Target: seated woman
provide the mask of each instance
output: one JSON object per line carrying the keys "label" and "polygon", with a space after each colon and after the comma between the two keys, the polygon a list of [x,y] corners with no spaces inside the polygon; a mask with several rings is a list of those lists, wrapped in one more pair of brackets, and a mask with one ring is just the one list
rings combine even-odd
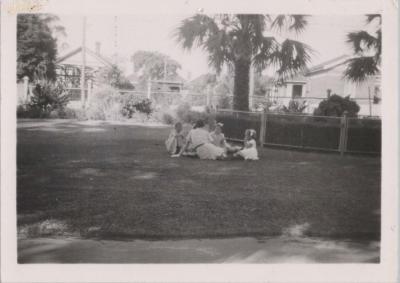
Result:
{"label": "seated woman", "polygon": [[198,120],[193,129],[189,133],[186,139],[186,142],[179,154],[173,155],[173,157],[178,157],[182,156],[186,149],[190,147],[196,152],[197,156],[201,159],[212,159],[210,160],[224,159],[226,156],[224,149],[218,147],[211,143],[210,135],[208,131],[204,129],[205,124],[202,120]]}
{"label": "seated woman", "polygon": [[177,154],[180,152],[186,141],[185,135],[184,135],[182,123],[178,122],[174,125],[174,127],[171,131],[168,138],[165,142],[166,147],[168,152],[171,154]]}

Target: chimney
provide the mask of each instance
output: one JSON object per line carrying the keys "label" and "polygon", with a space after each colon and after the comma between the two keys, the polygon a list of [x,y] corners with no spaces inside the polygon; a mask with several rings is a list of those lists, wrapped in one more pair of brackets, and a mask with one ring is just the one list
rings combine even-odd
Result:
{"label": "chimney", "polygon": [[101,43],[97,41],[95,44],[95,50],[96,54],[100,55],[98,54],[100,54],[101,44]]}
{"label": "chimney", "polygon": [[331,89],[327,89],[327,98],[329,99],[331,95]]}

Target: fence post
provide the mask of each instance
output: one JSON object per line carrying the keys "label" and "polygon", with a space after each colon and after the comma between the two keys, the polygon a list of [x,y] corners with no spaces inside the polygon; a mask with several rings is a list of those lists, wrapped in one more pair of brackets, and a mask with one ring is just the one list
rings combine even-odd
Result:
{"label": "fence post", "polygon": [[340,127],[340,131],[339,148],[340,154],[343,156],[346,151],[347,147],[347,139],[348,125],[347,112],[346,110],[343,114],[342,118],[341,116]]}
{"label": "fence post", "polygon": [[147,99],[151,99],[151,81],[149,78],[148,82],[147,95]]}
{"label": "fence post", "polygon": [[207,87],[206,92],[206,104],[205,102],[206,106],[208,106],[210,105],[210,94],[209,87]]}
{"label": "fence post", "polygon": [[33,90],[34,86],[33,85],[29,85],[28,83],[28,95],[27,99],[30,100],[33,95]]}
{"label": "fence post", "polygon": [[267,117],[266,112],[264,109],[261,113],[260,117],[261,119],[259,135],[259,141],[261,146],[263,147],[265,142],[265,138],[267,122]]}
{"label": "fence post", "polygon": [[345,127],[344,132],[345,136],[344,139],[344,143],[343,148],[345,153],[347,150],[348,134],[348,123],[349,125],[348,113],[346,110],[344,114],[345,118]]}
{"label": "fence post", "polygon": [[90,103],[91,98],[92,94],[93,81],[90,79],[88,80],[88,84],[87,89],[88,87],[87,96],[86,103]]}
{"label": "fence post", "polygon": [[28,99],[28,93],[29,89],[28,88],[29,80],[28,76],[24,76],[23,79],[23,93],[24,91],[23,96],[23,103],[26,103]]}

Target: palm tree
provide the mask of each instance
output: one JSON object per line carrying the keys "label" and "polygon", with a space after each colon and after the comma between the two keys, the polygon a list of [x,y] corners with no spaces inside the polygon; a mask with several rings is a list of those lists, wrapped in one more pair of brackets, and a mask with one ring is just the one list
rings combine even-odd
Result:
{"label": "palm tree", "polygon": [[365,30],[347,33],[347,41],[352,47],[356,57],[349,60],[345,73],[345,77],[355,82],[359,83],[366,80],[369,76],[378,74],[381,61],[381,15],[377,14],[366,15],[366,24],[371,27],[375,23],[372,33]]}
{"label": "palm tree", "polygon": [[174,35],[177,41],[184,49],[189,50],[195,47],[203,48],[208,54],[209,65],[219,73],[225,64],[234,69],[234,92],[233,107],[237,110],[248,110],[249,106],[248,100],[249,92],[249,72],[252,64],[258,73],[271,66],[276,70],[277,80],[282,81],[305,68],[310,59],[311,48],[305,44],[289,38],[279,42],[276,36],[265,34],[268,33],[286,31],[298,33],[304,30],[307,24],[307,18],[303,15],[292,15],[288,16],[282,15],[275,16],[248,14],[219,14],[211,16],[201,14],[197,14],[183,20],[176,30]]}

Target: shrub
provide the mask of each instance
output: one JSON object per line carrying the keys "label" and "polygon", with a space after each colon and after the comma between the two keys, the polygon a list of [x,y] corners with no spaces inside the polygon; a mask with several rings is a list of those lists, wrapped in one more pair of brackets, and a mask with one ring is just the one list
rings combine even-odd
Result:
{"label": "shrub", "polygon": [[148,118],[152,113],[153,111],[152,107],[152,103],[151,100],[146,98],[147,99],[143,99],[137,102],[135,105],[136,110],[141,113],[146,114]]}
{"label": "shrub", "polygon": [[81,108],[79,109],[75,109],[74,111],[76,119],[81,121],[85,121],[89,119],[85,109],[81,109]]}
{"label": "shrub", "polygon": [[18,105],[17,108],[17,117],[20,118],[35,118],[33,114],[30,111],[30,109],[28,109],[28,105]]}
{"label": "shrub", "polygon": [[136,112],[136,109],[135,104],[136,104],[138,99],[137,98],[136,96],[129,94],[125,94],[122,98],[122,115],[129,118],[132,118],[134,113]]}
{"label": "shrub", "polygon": [[169,125],[175,124],[174,123],[175,119],[174,118],[170,113],[165,113],[165,112],[160,115],[162,115],[161,117],[161,121],[166,124]]}
{"label": "shrub", "polygon": [[191,106],[189,104],[185,103],[177,107],[176,111],[177,119],[182,122],[191,124],[197,121],[198,120],[204,120],[208,125],[212,125],[215,119],[215,115],[209,110],[211,109],[206,109],[206,111],[200,112],[191,110]]}
{"label": "shrub", "polygon": [[339,117],[343,116],[344,112],[347,111],[349,117],[356,117],[360,109],[359,105],[354,101],[350,100],[349,96],[344,97],[334,94],[327,99],[320,102],[319,106],[314,111],[314,116],[334,116]]}
{"label": "shrub", "polygon": [[120,120],[124,118],[133,118],[136,113],[144,120],[142,113],[148,119],[153,112],[151,100],[132,94],[121,95],[118,90],[108,85],[104,85],[93,92],[92,97],[87,108],[84,111],[84,113],[77,113],[78,119],[101,120]]}
{"label": "shrub", "polygon": [[70,99],[70,97],[66,91],[61,83],[48,81],[43,79],[38,81],[33,89],[33,94],[28,104],[17,108],[17,117],[22,118],[49,118],[51,113],[58,112],[63,112]]}
{"label": "shrub", "polygon": [[379,104],[381,100],[381,98],[376,95],[374,95],[373,98],[373,104]]}
{"label": "shrub", "polygon": [[302,102],[295,100],[290,100],[288,106],[283,106],[281,110],[285,113],[303,113],[304,111],[307,107],[307,103],[304,99]]}
{"label": "shrub", "polygon": [[78,118],[77,113],[75,109],[72,109],[67,107],[67,108],[64,109],[60,114],[60,118],[69,119],[74,119]]}
{"label": "shrub", "polygon": [[73,109],[66,107],[67,108],[53,110],[50,114],[49,117],[50,118],[70,119],[75,119],[77,118],[77,114],[75,109]]}
{"label": "shrub", "polygon": [[190,122],[191,118],[188,116],[190,116],[191,108],[190,104],[186,103],[182,103],[184,104],[179,105],[176,110],[176,113],[178,120],[185,122]]}
{"label": "shrub", "polygon": [[122,107],[121,112],[122,110],[122,115],[128,118],[132,118],[135,113],[140,113],[145,114],[148,119],[153,112],[155,110],[153,109],[151,100],[146,98],[139,97],[136,95],[127,95],[122,97],[121,101]]}
{"label": "shrub", "polygon": [[120,96],[119,92],[115,89],[109,86],[103,86],[100,88],[96,89],[93,93],[90,101],[88,106],[85,110],[85,118],[91,120],[121,120],[122,118],[121,107]]}
{"label": "shrub", "polygon": [[169,125],[172,125],[178,120],[176,116],[175,110],[173,110],[169,108],[162,108],[164,109],[159,109],[155,112],[153,113],[153,117],[154,117],[156,121]]}

